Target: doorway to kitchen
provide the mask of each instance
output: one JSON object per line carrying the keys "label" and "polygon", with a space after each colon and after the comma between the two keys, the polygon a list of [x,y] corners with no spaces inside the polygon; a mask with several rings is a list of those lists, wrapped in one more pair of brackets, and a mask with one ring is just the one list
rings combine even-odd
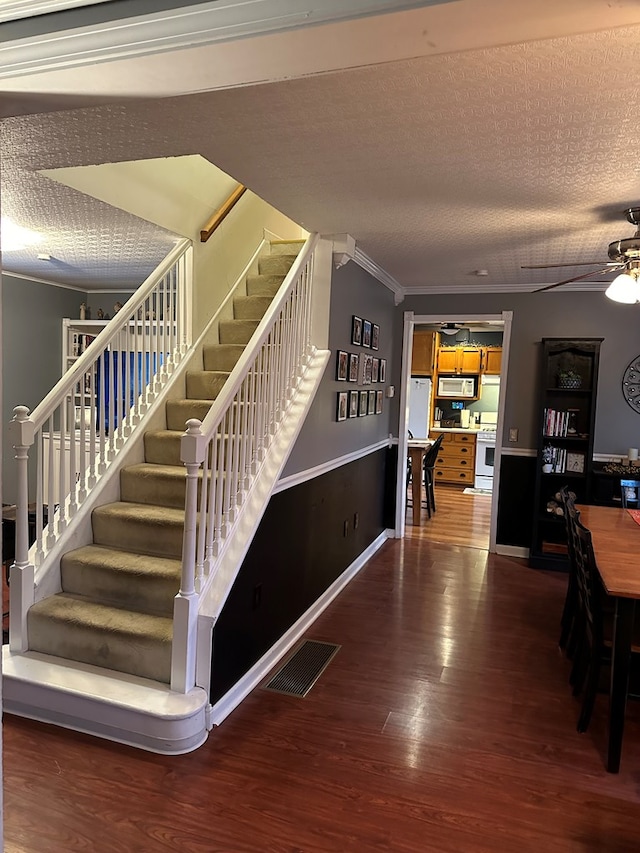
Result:
{"label": "doorway to kitchen", "polygon": [[[400,407],[396,534],[486,549],[495,551],[496,539],[500,452],[512,312],[490,315],[416,315],[407,311],[404,316],[403,356]],[[420,461],[430,442],[440,436],[441,444],[432,468],[425,474]],[[421,506],[416,505],[417,489],[406,487],[409,479],[413,482],[416,466],[422,483]],[[425,477],[432,480],[437,512],[429,512]]]}

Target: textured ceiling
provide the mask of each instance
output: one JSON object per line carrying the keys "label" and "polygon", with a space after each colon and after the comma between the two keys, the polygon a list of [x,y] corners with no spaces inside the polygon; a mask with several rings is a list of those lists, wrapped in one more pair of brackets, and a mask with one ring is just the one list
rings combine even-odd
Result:
{"label": "textured ceiling", "polygon": [[[358,69],[161,100],[133,101],[88,109],[6,119],[1,136],[3,212],[35,230],[57,226],[47,251],[60,261],[61,280],[101,287],[136,282],[172,246],[172,235],[36,174],[41,169],[200,153],[310,231],[352,234],[361,248],[409,292],[452,292],[523,289],[585,272],[585,267],[533,272],[520,270],[521,265],[606,259],[607,243],[634,233],[622,214],[627,206],[640,204],[640,174],[635,140],[640,94],[632,71],[640,61],[640,25],[552,39],[390,62]],[[3,268],[50,279],[27,252],[4,257]],[[477,278],[476,269],[487,269],[490,276]]]}

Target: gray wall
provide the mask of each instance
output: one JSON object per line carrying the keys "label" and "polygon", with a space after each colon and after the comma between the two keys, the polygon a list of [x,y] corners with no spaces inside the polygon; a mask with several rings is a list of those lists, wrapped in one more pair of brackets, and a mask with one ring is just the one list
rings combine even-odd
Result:
{"label": "gray wall", "polygon": [[552,293],[418,296],[406,299],[400,306],[396,318],[395,347],[400,350],[404,310],[423,315],[499,313],[504,310],[513,310],[513,320],[508,377],[506,387],[506,417],[505,428],[518,427],[520,440],[511,447],[536,448],[537,442],[539,391],[539,342],[542,337],[602,337],[594,451],[598,453],[626,454],[627,448],[640,446],[640,416],[625,403],[621,388],[622,374],[633,358],[640,354],[640,306],[625,306],[610,301],[600,292],[550,292]]}
{"label": "gray wall", "polygon": [[16,405],[25,405],[32,409],[39,403],[61,376],[62,342],[62,317],[78,317],[79,304],[87,298],[84,293],[2,274],[2,359],[3,387],[2,404],[3,410],[3,500],[7,503],[15,503],[15,465],[12,448],[7,435],[6,426]]}
{"label": "gray wall", "polygon": [[[351,262],[333,272],[331,295],[329,345],[332,353],[320,386],[296,444],[283,472],[283,476],[291,475],[368,446],[388,437],[390,432],[397,433],[397,407],[389,405],[395,401],[383,397],[383,414],[355,418],[340,422],[336,420],[337,392],[355,389],[385,389],[390,384],[397,384],[392,365],[393,336],[396,331],[394,298],[393,293],[355,263]],[[365,386],[336,380],[336,352],[340,349],[352,353],[370,353],[387,360],[386,383]],[[379,351],[351,345],[351,327],[353,314],[380,325]]]}

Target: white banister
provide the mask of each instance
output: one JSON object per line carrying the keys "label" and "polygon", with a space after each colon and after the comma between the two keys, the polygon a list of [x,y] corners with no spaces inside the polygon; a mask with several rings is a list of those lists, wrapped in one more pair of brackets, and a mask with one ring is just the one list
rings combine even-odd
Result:
{"label": "white banister", "polygon": [[[192,249],[190,241],[184,240],[176,246],[96,337],[30,415],[26,406],[16,406],[10,428],[18,469],[16,513],[16,556],[14,571],[31,576],[31,581],[15,581],[25,589],[18,596],[12,585],[11,598],[10,643],[12,648],[26,648],[26,609],[29,605],[28,585],[38,576],[38,569],[119,452],[141,418],[188,350],[192,340],[190,297],[192,285]],[[29,517],[35,517],[35,547],[29,552]],[[29,483],[34,495],[29,497]]]}
{"label": "white banister", "polygon": [[187,643],[193,628],[193,608],[206,594],[242,514],[242,509],[250,494],[252,482],[266,458],[287,412],[303,380],[314,350],[312,321],[311,274],[314,252],[320,238],[316,235],[309,238],[221,391],[202,422],[191,420],[182,439],[181,458],[187,466],[187,480],[181,590],[175,600],[172,669],[172,688],[188,690],[194,686],[195,672],[194,649]]}

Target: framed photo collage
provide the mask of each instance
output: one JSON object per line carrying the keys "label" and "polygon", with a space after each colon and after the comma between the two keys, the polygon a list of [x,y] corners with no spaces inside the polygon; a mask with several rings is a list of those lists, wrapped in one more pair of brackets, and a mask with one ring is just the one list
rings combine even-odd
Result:
{"label": "framed photo collage", "polygon": [[[379,349],[380,327],[371,321],[353,315],[351,329],[351,344],[362,349],[357,352],[337,351],[335,380],[365,386],[383,384],[386,380],[386,359],[382,359],[373,354]],[[383,413],[383,388],[368,389],[354,388],[337,392],[337,420],[341,421],[352,418]]]}

